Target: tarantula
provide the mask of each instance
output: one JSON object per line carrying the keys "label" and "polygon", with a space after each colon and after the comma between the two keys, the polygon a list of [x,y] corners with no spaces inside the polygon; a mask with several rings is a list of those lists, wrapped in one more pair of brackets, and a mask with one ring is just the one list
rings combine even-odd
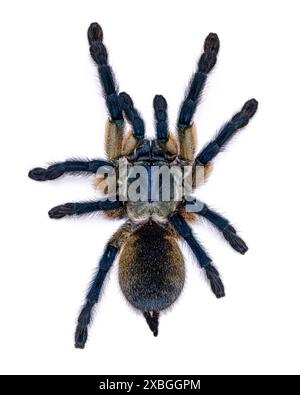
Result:
{"label": "tarantula", "polygon": [[[197,70],[193,75],[180,108],[177,124],[177,138],[169,131],[167,115],[167,102],[163,96],[156,95],[153,102],[156,124],[156,139],[152,140],[146,139],[144,123],[130,96],[124,92],[119,94],[111,67],[108,63],[108,54],[103,42],[103,32],[98,23],[92,23],[88,30],[88,38],[91,56],[97,67],[109,114],[106,130],[106,147],[107,160],[98,159],[90,160],[70,160],[53,164],[47,168],[34,168],[29,173],[30,178],[37,181],[53,180],[67,173],[76,174],[95,174],[96,184],[101,190],[105,184],[106,198],[101,200],[92,202],[68,203],[54,207],[49,212],[50,218],[59,219],[66,216],[79,215],[99,211],[111,218],[125,218],[126,221],[107,243],[79,316],[75,333],[75,348],[84,348],[86,342],[93,309],[98,300],[104,280],[117,255],[119,254],[119,280],[121,288],[126,298],[134,307],[142,312],[155,337],[158,333],[159,312],[173,304],[180,294],[184,284],[185,276],[184,259],[177,242],[180,238],[184,239],[193,252],[200,266],[205,272],[213,293],[218,298],[225,296],[224,287],[217,270],[212,264],[211,259],[194,235],[189,223],[200,217],[204,217],[216,227],[235,250],[244,255],[248,248],[227,219],[211,209],[206,204],[188,196],[176,200],[173,193],[169,199],[152,199],[149,193],[145,199],[121,198],[121,187],[131,186],[134,179],[132,169],[137,165],[145,171],[147,180],[151,175],[152,169],[163,167],[181,169],[188,165],[191,169],[193,190],[207,178],[212,168],[211,162],[238,130],[247,125],[251,117],[255,114],[258,104],[255,99],[249,100],[220,130],[214,138],[195,156],[195,127],[192,120],[209,72],[214,68],[219,50],[219,40],[216,34],[210,33],[205,40],[203,52],[198,62]],[[160,178],[158,183],[147,185],[147,193],[154,189],[161,191],[165,188]],[[111,194],[107,193],[111,180],[117,177],[116,192],[113,199]],[[126,163],[127,169],[123,182],[119,182],[121,168]],[[131,126],[130,132],[125,132],[125,118]],[[114,176],[101,170],[111,168],[115,170]],[[200,168],[202,176],[198,178],[196,174]],[[175,190],[182,181],[177,182],[175,177]]]}

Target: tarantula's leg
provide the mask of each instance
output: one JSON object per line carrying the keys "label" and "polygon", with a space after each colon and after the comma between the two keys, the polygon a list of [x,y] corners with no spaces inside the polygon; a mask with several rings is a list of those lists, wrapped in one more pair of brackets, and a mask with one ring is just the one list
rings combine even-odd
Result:
{"label": "tarantula's leg", "polygon": [[108,56],[106,48],[103,43],[103,32],[101,26],[97,23],[92,23],[88,30],[88,39],[90,46],[90,52],[92,57],[98,68],[99,75],[103,90],[106,102],[110,115],[106,128],[106,151],[109,159],[117,159],[121,154],[122,144],[124,132],[124,121],[117,88],[112,69],[108,63]]}
{"label": "tarantula's leg", "polygon": [[229,243],[232,247],[234,249],[241,254],[245,254],[248,250],[246,243],[238,236],[235,229],[228,220],[221,215],[215,211],[211,210],[206,204],[196,200],[192,202],[186,202],[187,209],[192,208],[192,211],[208,220],[210,222],[222,233],[224,237]]}
{"label": "tarantula's leg", "polygon": [[211,289],[217,298],[220,298],[226,295],[225,294],[224,287],[217,270],[211,263],[212,261],[198,241],[195,238],[190,227],[181,215],[178,213],[171,217],[170,221],[179,235],[184,238],[187,243],[192,250],[200,265],[205,271],[207,277],[210,282]]}
{"label": "tarantula's leg", "polygon": [[119,201],[102,200],[102,201],[87,202],[73,203],[68,203],[54,207],[48,213],[50,218],[55,219],[59,219],[68,216],[76,215],[77,216],[86,214],[91,213],[97,211],[109,211],[119,209],[123,207],[123,203]]}
{"label": "tarantula's leg", "polygon": [[118,248],[109,243],[106,247],[103,255],[100,261],[98,269],[86,297],[86,301],[81,311],[79,316],[75,334],[75,348],[84,348],[88,335],[88,327],[91,320],[92,310],[94,306],[98,301],[101,289],[106,276],[118,252]]}
{"label": "tarantula's leg", "polygon": [[96,274],[87,293],[85,303],[83,306],[79,315],[75,335],[75,348],[84,348],[88,335],[88,327],[91,321],[93,308],[98,301],[103,283],[107,274],[123,244],[131,232],[126,227],[125,223],[113,236],[108,243],[101,258]]}
{"label": "tarantula's leg", "polygon": [[220,44],[218,36],[214,33],[210,33],[206,38],[204,44],[204,51],[201,56],[198,63],[198,69],[194,74],[192,78],[185,97],[183,102],[181,106],[178,121],[178,127],[180,131],[190,126],[191,121],[195,111],[207,78],[208,73],[212,70],[216,62]]}
{"label": "tarantula's leg", "polygon": [[215,139],[208,143],[201,151],[196,158],[196,164],[202,165],[206,165],[221,151],[236,132],[240,129],[247,125],[249,121],[257,111],[258,103],[255,99],[251,99],[245,103],[240,112],[236,113],[231,119],[231,120],[224,125],[218,133]]}
{"label": "tarantula's leg", "polygon": [[188,160],[192,160],[195,152],[195,131],[193,126],[191,123],[194,114],[207,78],[208,73],[212,70],[216,62],[219,49],[219,41],[218,36],[214,33],[210,33],[207,37],[204,44],[204,51],[201,56],[198,63],[198,67],[192,78],[188,88],[183,102],[181,106],[177,123],[180,146],[180,153],[182,158]]}
{"label": "tarantula's leg", "polygon": [[106,126],[105,137],[105,150],[108,158],[111,159],[118,159],[122,154],[122,144],[124,136],[124,123],[122,124],[118,124],[109,119],[107,122]]}
{"label": "tarantula's leg", "polygon": [[122,92],[119,96],[121,103],[122,108],[126,117],[128,121],[131,125],[133,130],[133,135],[136,141],[138,142],[143,140],[144,139],[145,129],[144,122],[141,117],[139,113],[135,107],[131,98],[126,92]]}
{"label": "tarantula's leg", "polygon": [[83,173],[96,173],[100,167],[105,167],[109,168],[113,166],[112,162],[101,160],[92,160],[88,161],[84,160],[68,160],[64,162],[55,163],[47,168],[35,168],[29,171],[28,176],[32,179],[38,181],[54,180],[66,173],[82,174]]}
{"label": "tarantula's leg", "polygon": [[88,39],[90,46],[90,52],[91,56],[98,67],[99,75],[107,105],[111,118],[114,123],[121,124],[123,123],[123,117],[113,72],[108,62],[108,56],[106,48],[103,43],[103,32],[101,26],[97,23],[93,23],[89,26],[88,33]]}

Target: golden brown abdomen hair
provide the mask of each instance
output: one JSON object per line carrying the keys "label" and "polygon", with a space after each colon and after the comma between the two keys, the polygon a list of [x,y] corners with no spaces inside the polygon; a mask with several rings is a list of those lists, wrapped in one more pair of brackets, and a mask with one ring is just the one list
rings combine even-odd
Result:
{"label": "golden brown abdomen hair", "polygon": [[153,222],[144,225],[133,233],[126,242],[121,253],[119,263],[119,280],[121,288],[127,300],[136,308],[143,311],[160,311],[170,306],[177,298],[181,292],[184,284],[185,273],[183,256],[174,237],[167,230]]}

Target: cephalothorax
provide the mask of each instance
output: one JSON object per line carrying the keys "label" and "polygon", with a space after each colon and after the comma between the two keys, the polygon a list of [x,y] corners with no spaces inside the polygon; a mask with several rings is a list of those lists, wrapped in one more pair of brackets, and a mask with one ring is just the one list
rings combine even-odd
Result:
{"label": "cephalothorax", "polygon": [[[106,144],[107,160],[98,159],[90,160],[70,160],[53,164],[47,168],[34,168],[29,173],[29,177],[38,181],[54,180],[66,173],[77,174],[96,174],[96,185],[106,193],[106,198],[98,201],[90,202],[68,203],[52,208],[49,212],[50,218],[58,219],[66,216],[79,215],[99,211],[112,218],[125,218],[126,221],[108,242],[101,258],[97,272],[87,293],[85,303],[80,313],[75,334],[75,347],[84,348],[86,342],[93,309],[98,300],[105,277],[113,262],[119,253],[119,279],[121,288],[128,301],[136,308],[142,312],[153,334],[157,337],[159,313],[174,303],[183,288],[185,275],[184,260],[176,240],[183,238],[192,250],[201,267],[204,269],[213,293],[219,298],[225,295],[224,288],[217,269],[212,265],[212,261],[195,237],[188,223],[204,217],[214,225],[235,250],[243,254],[247,251],[247,246],[227,219],[209,208],[205,203],[199,201],[184,193],[177,197],[185,178],[181,176],[184,168],[189,167],[190,187],[194,189],[206,179],[212,168],[211,162],[236,132],[247,124],[256,111],[258,103],[255,99],[249,100],[220,130],[214,139],[195,156],[195,127],[192,120],[208,74],[215,65],[219,48],[219,40],[216,34],[210,32],[205,41],[203,51],[180,108],[177,124],[177,136],[170,133],[167,118],[167,103],[163,96],[156,95],[153,102],[156,124],[156,140],[145,139],[144,123],[127,92],[118,94],[112,70],[108,62],[107,51],[103,43],[103,31],[97,23],[92,23],[87,31],[91,55],[97,66],[108,110],[110,115],[106,129]],[[156,179],[154,170],[165,168],[170,171],[170,183],[165,182],[160,176]],[[125,132],[125,118],[131,126],[131,132]],[[139,187],[127,193],[137,180]],[[158,192],[158,198],[153,198],[153,192]],[[105,171],[110,168],[114,170],[113,174]],[[114,182],[113,194],[111,187]],[[138,177],[137,173],[145,175]]]}

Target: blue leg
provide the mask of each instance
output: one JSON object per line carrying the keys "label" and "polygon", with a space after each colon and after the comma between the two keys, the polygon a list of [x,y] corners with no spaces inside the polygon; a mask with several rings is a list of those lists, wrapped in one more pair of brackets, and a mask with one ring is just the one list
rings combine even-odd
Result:
{"label": "blue leg", "polygon": [[190,207],[191,204],[200,209],[198,210],[192,211],[199,215],[203,217],[213,224],[223,235],[225,239],[229,242],[233,249],[242,254],[245,254],[248,250],[246,243],[238,236],[235,229],[226,218],[221,215],[215,211],[211,210],[207,205],[196,200],[193,202],[189,202],[186,204]]}
{"label": "blue leg", "polygon": [[131,98],[126,92],[121,92],[119,96],[121,103],[122,110],[123,110],[128,121],[131,125],[133,130],[134,136],[138,141],[142,141],[144,139],[145,129],[144,122],[141,117],[139,113],[135,107]]}
{"label": "blue leg", "polygon": [[77,215],[77,216],[86,214],[91,213],[97,211],[105,211],[114,210],[122,207],[123,203],[119,201],[114,201],[104,200],[102,201],[88,202],[72,203],[68,203],[54,207],[48,213],[50,218],[55,219],[59,219],[68,216]]}
{"label": "blue leg", "polygon": [[101,160],[92,160],[88,161],[82,160],[66,160],[68,161],[53,164],[47,168],[35,168],[29,171],[28,176],[32,179],[38,181],[54,180],[66,173],[75,173],[79,174],[84,173],[90,174],[95,174],[100,167],[105,166],[112,167],[113,165],[112,163],[107,161]]}
{"label": "blue leg", "polygon": [[177,123],[179,131],[182,131],[190,126],[192,119],[194,114],[206,81],[208,73],[212,70],[216,62],[220,44],[218,36],[214,33],[210,33],[207,37],[204,44],[204,51],[199,60],[198,64],[198,68],[196,72],[193,76],[190,83],[185,97],[180,109],[179,117]]}
{"label": "blue leg", "polygon": [[199,263],[201,267],[205,270],[207,278],[210,282],[211,288],[216,297],[219,298],[224,297],[225,295],[224,287],[217,270],[211,263],[212,261],[198,241],[195,238],[190,227],[181,215],[177,213],[170,220],[175,229],[180,236],[185,239],[185,240],[193,252]]}
{"label": "blue leg", "polygon": [[98,301],[101,289],[106,276],[118,252],[118,248],[112,245],[108,244],[100,261],[98,269],[87,294],[85,303],[79,315],[76,329],[75,334],[75,348],[84,348],[88,335],[88,327],[91,321],[92,313],[93,308]]}
{"label": "blue leg", "polygon": [[207,144],[196,157],[196,164],[197,162],[201,165],[205,165],[209,162],[225,147],[228,142],[234,135],[237,131],[247,125],[252,116],[257,112],[258,103],[255,99],[251,99],[245,103],[241,111],[234,115],[230,121],[224,125],[222,129],[219,132],[214,140]]}
{"label": "blue leg", "polygon": [[112,121],[118,124],[122,124],[124,120],[123,119],[122,111],[114,77],[113,72],[108,62],[108,56],[106,48],[103,43],[103,32],[101,26],[97,23],[92,23],[88,30],[88,39],[90,46],[90,52],[91,56],[98,67],[99,75],[107,105],[110,115]]}

